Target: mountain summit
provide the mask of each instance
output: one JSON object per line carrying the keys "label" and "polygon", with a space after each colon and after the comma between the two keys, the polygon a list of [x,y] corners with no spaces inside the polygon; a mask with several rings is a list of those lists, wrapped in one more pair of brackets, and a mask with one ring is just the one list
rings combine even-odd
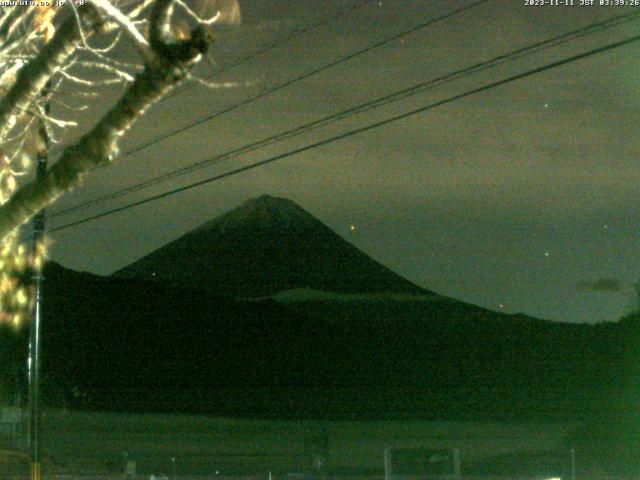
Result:
{"label": "mountain summit", "polygon": [[224,295],[240,297],[255,297],[271,295],[281,291],[301,288],[342,293],[389,293],[431,294],[375,261],[342,238],[321,222],[291,200],[265,195],[247,201],[239,207],[208,222],[115,273],[116,276],[174,283],[210,290]]}

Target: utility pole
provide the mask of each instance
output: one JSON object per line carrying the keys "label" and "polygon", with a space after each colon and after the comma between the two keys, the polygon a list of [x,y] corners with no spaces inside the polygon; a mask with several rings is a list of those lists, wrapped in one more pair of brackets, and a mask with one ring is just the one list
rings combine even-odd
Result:
{"label": "utility pole", "polygon": [[[40,352],[40,328],[42,319],[43,299],[42,289],[44,281],[43,266],[44,258],[41,262],[35,262],[33,270],[34,303],[31,320],[29,340],[28,377],[28,398],[29,420],[28,445],[30,465],[30,480],[41,480],[40,441]],[[36,180],[41,179],[46,172],[48,158],[49,140],[45,119],[41,118],[39,122],[39,142],[36,161]],[[33,237],[32,254],[35,261],[41,253],[42,243],[44,238],[45,222],[45,210],[43,209],[33,217]],[[44,115],[48,115],[50,107],[47,97],[50,90],[49,82],[42,93],[44,100],[42,111]]]}

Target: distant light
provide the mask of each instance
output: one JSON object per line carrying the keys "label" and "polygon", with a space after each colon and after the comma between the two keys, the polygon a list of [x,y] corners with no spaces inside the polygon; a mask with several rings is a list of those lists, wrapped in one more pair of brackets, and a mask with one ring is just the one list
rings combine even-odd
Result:
{"label": "distant light", "polygon": [[[544,255],[545,257],[549,257],[550,256],[550,252],[546,251],[545,250]],[[551,480],[550,478],[549,480]]]}
{"label": "distant light", "polygon": [[553,477],[545,479],[546,480],[563,480],[559,477]]}
{"label": "distant light", "polygon": [[353,232],[357,230],[357,227],[355,225],[351,225],[350,228],[351,231]]}
{"label": "distant light", "polygon": [[604,226],[605,231],[606,230],[610,227],[606,224]]}
{"label": "distant light", "polygon": [[504,308],[504,304],[499,304],[499,308],[502,308],[500,309]]}
{"label": "distant light", "polygon": [[544,106],[544,108],[549,108],[550,106],[550,104],[549,103],[545,103]]}

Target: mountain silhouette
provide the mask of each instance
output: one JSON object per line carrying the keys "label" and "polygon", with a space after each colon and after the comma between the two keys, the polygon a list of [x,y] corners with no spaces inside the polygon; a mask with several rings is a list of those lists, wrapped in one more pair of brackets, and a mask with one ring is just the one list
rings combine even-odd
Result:
{"label": "mountain silhouette", "polygon": [[436,295],[408,281],[363,253],[291,200],[265,195],[247,201],[241,206],[206,223],[115,273],[118,277],[142,279],[208,290],[227,296],[242,297],[265,296],[292,289],[308,289],[340,293],[392,293]]}
{"label": "mountain silhouette", "polygon": [[[640,335],[635,323],[592,325],[558,323],[491,311],[448,298],[390,294],[284,295],[255,299],[224,298],[207,291],[136,279],[105,277],[69,270],[49,261],[46,268],[45,321],[42,326],[43,397],[48,404],[88,410],[195,413],[266,418],[361,418],[520,419],[543,420],[600,418],[600,398],[619,401],[612,385],[622,385],[638,366],[635,346]],[[0,358],[5,366],[0,376],[3,391],[15,390],[26,378],[27,328],[16,330],[8,325],[0,329]]]}
{"label": "mountain silhouette", "polygon": [[[42,329],[43,396],[50,404],[90,410],[198,413],[269,418],[346,418],[575,419],[599,418],[621,409],[634,413],[635,395],[626,393],[626,387],[637,375],[640,324],[635,317],[618,324],[585,325],[553,322],[492,311],[429,292],[409,282],[359,251],[293,202],[263,195],[205,224],[109,277],[71,271],[49,261],[45,270],[45,320]],[[27,331],[0,327],[0,359],[5,367],[0,374],[0,391],[24,392]],[[619,400],[624,392],[630,400],[624,406]]]}

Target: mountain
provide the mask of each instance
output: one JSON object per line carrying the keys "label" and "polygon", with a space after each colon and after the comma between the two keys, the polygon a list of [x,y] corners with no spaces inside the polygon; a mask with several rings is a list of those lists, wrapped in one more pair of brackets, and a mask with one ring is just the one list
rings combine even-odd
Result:
{"label": "mountain", "polygon": [[[637,367],[637,358],[624,359],[625,352],[633,352],[640,335],[616,324],[582,325],[544,321],[520,315],[504,315],[450,299],[433,301],[424,296],[374,295],[301,295],[245,300],[220,297],[199,289],[190,289],[141,280],[106,277],[71,271],[50,262],[46,268],[44,320],[42,326],[43,397],[48,404],[88,410],[201,413],[215,415],[278,418],[336,418],[525,419],[529,420],[580,419],[597,412],[599,395],[612,399],[612,385]],[[0,355],[4,366],[0,374],[1,386],[10,386],[25,378],[26,332],[0,328]]]}
{"label": "mountain", "polygon": [[339,236],[321,222],[291,200],[264,195],[247,201],[239,207],[206,223],[115,273],[115,277],[144,279],[209,290],[233,297],[254,297],[265,296],[292,289],[309,289],[342,293],[376,293],[385,292],[409,294],[436,295],[403,278],[369,257]]}
{"label": "mountain", "polygon": [[[416,286],[363,254],[291,201],[263,196],[205,224],[108,278],[72,271],[50,262],[46,269],[42,356],[44,397],[50,403],[78,408],[123,411],[156,411],[281,418],[379,418],[553,419],[602,417],[600,407],[607,404],[608,411],[622,408],[619,395],[637,375],[640,322],[633,318],[619,324],[583,325],[545,321],[521,315],[506,315],[440,296]],[[0,391],[16,385],[24,375],[26,335],[0,326]],[[637,395],[627,393],[631,412]]]}
{"label": "mountain", "polygon": [[[580,418],[594,411],[594,396],[615,377],[613,370],[622,371],[621,352],[632,350],[617,325],[600,326],[565,324],[497,313],[449,299],[435,301],[424,296],[334,294],[330,295],[278,295],[273,298],[238,300],[216,296],[208,292],[140,280],[98,276],[69,270],[50,262],[46,269],[44,319],[42,329],[43,398],[50,404],[93,410],[192,413],[279,418],[340,418],[539,419]],[[0,353],[5,366],[0,374],[0,382],[8,386],[25,377],[26,332],[0,331]]]}

